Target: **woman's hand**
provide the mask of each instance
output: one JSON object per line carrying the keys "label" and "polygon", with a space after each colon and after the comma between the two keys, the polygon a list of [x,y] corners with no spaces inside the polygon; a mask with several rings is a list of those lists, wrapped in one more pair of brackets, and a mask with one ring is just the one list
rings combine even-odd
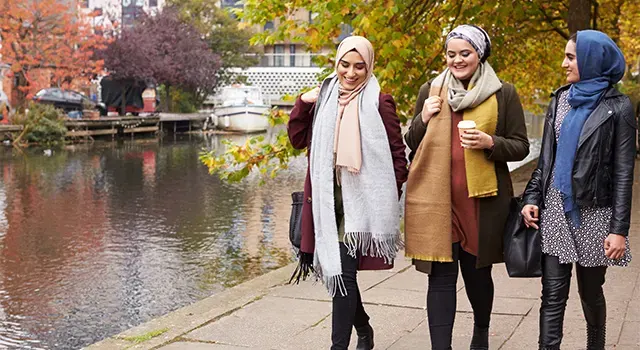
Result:
{"label": "woman's hand", "polygon": [[617,260],[623,257],[626,249],[626,240],[624,236],[616,234],[609,234],[605,240],[604,245],[605,255],[610,259]]}
{"label": "woman's hand", "polygon": [[424,124],[428,124],[429,120],[436,114],[440,112],[442,107],[443,101],[441,97],[437,96],[431,96],[424,102],[422,111],[421,112],[421,117]]}
{"label": "woman's hand", "polygon": [[306,103],[308,104],[312,104],[316,102],[317,101],[320,89],[321,88],[317,87],[301,95],[301,100]]}
{"label": "woman's hand", "polygon": [[535,229],[539,229],[537,223],[539,220],[538,213],[539,215],[539,210],[538,206],[529,204],[524,206],[521,212],[523,216],[524,222],[527,227],[532,227]]}
{"label": "woman's hand", "polygon": [[465,130],[460,138],[461,143],[463,148],[470,149],[489,149],[493,148],[494,144],[493,138],[489,135],[479,130],[473,129],[468,129],[470,130]]}

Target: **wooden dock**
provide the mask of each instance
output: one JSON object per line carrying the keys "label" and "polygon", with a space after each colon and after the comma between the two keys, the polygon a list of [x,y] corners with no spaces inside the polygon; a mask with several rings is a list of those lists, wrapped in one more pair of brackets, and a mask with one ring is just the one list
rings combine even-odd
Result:
{"label": "wooden dock", "polygon": [[[208,116],[207,113],[180,114],[176,113],[162,113],[137,116],[111,117],[101,117],[98,119],[69,119],[64,122],[67,129],[66,137],[70,139],[77,139],[82,138],[89,139],[95,137],[109,137],[113,138],[125,136],[133,138],[137,134],[161,133],[165,131],[176,133],[197,130],[201,130]],[[0,124],[0,135],[7,134],[11,132],[19,132],[23,130],[23,126],[19,125],[4,124]]]}
{"label": "wooden dock", "polygon": [[202,130],[205,122],[209,115],[209,113],[191,113],[187,114],[179,113],[159,113],[160,119],[160,130],[162,133],[165,129],[174,133],[183,132],[190,132],[194,130]]}
{"label": "wooden dock", "polygon": [[112,139],[119,135],[131,135],[132,138],[134,134],[143,133],[155,133],[159,131],[159,123],[160,117],[151,115],[153,116],[123,117],[103,117],[99,119],[82,119],[65,121],[65,125],[68,130],[66,136],[69,138],[87,138],[97,136],[111,136]]}

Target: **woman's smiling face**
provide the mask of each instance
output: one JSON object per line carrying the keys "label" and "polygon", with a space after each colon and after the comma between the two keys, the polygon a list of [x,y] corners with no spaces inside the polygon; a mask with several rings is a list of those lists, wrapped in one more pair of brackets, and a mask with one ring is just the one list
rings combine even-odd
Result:
{"label": "woman's smiling face", "polygon": [[566,45],[565,50],[565,57],[563,61],[562,66],[565,70],[566,78],[567,83],[573,84],[580,81],[580,77],[576,52],[576,44],[573,40],[569,40]]}
{"label": "woman's smiling face", "polygon": [[457,39],[451,39],[447,45],[446,56],[447,65],[454,77],[461,81],[469,81],[479,66],[480,60],[478,54],[471,44],[465,40],[456,38]]}
{"label": "woman's smiling face", "polygon": [[356,51],[350,51],[344,55],[338,64],[337,69],[337,73],[341,86],[348,90],[352,90],[359,86],[367,78],[367,71],[366,64],[362,56]]}

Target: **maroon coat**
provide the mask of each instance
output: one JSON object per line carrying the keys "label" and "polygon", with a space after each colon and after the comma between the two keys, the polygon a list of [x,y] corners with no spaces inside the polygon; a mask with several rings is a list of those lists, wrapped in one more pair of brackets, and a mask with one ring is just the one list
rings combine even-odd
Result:
{"label": "maroon coat", "polygon": [[[402,184],[407,180],[408,174],[406,154],[400,126],[400,122],[397,116],[395,103],[391,95],[381,93],[379,99],[379,111],[388,136],[391,153],[393,161],[398,192],[398,199],[402,195]],[[315,104],[304,103],[299,96],[291,112],[288,127],[288,134],[291,144],[298,149],[309,148],[311,144],[312,124]],[[304,187],[305,201],[303,205],[301,228],[302,232],[301,251],[305,253],[314,253],[315,243],[314,226],[313,222],[310,173],[308,168]],[[364,256],[360,257],[359,266],[360,270],[379,270],[392,268],[393,264],[385,264],[382,258]]]}

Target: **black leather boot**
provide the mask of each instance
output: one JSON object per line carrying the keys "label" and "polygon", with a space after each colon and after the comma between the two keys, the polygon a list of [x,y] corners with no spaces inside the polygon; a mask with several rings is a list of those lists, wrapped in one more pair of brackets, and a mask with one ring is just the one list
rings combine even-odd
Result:
{"label": "black leather boot", "polygon": [[591,267],[587,268],[578,266],[577,270],[578,284],[582,307],[587,327],[587,350],[605,350],[606,326],[606,317],[607,313],[606,306],[606,302],[602,286],[603,286],[605,281],[606,267]]}
{"label": "black leather boot", "polygon": [[604,350],[606,341],[606,326],[595,326],[587,325],[587,345],[586,350]]}
{"label": "black leather boot", "polygon": [[556,346],[541,346],[540,345],[539,350],[560,350],[560,346],[558,345],[554,345]]}
{"label": "black leather boot", "polygon": [[374,348],[374,333],[373,329],[369,324],[363,329],[356,329],[357,336],[358,340],[356,350],[370,350]]}
{"label": "black leather boot", "polygon": [[489,350],[489,328],[479,327],[474,325],[473,335],[470,347],[470,350]]}

